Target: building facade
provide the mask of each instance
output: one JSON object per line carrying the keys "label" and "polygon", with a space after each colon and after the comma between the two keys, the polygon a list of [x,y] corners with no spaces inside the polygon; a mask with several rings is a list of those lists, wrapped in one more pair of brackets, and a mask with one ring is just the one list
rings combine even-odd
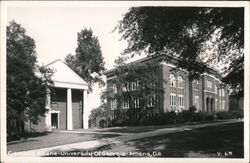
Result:
{"label": "building facade", "polygon": [[87,129],[88,127],[88,115],[86,114],[87,104],[87,96],[88,84],[61,60],[57,60],[45,66],[54,70],[54,73],[52,79],[54,83],[54,91],[53,99],[50,93],[47,96],[47,101],[46,108],[48,111],[44,117],[40,117],[40,122],[37,124],[30,124],[29,121],[26,125],[27,129],[31,128],[36,131],[51,131],[55,129],[68,130],[78,129],[82,128]]}
{"label": "building facade", "polygon": [[[180,112],[187,109],[192,106],[196,107],[197,111],[213,112],[222,111],[227,111],[229,107],[228,106],[228,94],[225,88],[221,86],[221,77],[218,72],[211,68],[209,73],[203,73],[198,80],[189,81],[188,76],[188,72],[184,70],[178,69],[174,69],[176,68],[175,64],[177,60],[167,55],[161,55],[155,58],[149,58],[149,57],[138,60],[133,63],[151,62],[153,60],[158,66],[158,74],[157,72],[159,86],[163,91],[163,93],[154,94],[147,98],[146,102],[149,109],[152,110],[151,113],[162,113],[171,111]],[[129,87],[129,90],[116,88],[117,84],[114,79],[116,78],[115,73],[114,73],[116,69],[112,69],[105,72],[107,79],[107,90],[111,89],[115,93],[118,91],[131,91],[136,90],[141,81],[136,81],[128,83]],[[117,99],[112,99],[108,101],[108,107],[110,118],[115,119],[113,114],[117,107]],[[133,109],[140,107],[141,100],[140,98],[140,94],[138,94],[137,98],[133,99]],[[122,110],[126,110],[131,109],[131,101],[129,102],[122,102]]]}

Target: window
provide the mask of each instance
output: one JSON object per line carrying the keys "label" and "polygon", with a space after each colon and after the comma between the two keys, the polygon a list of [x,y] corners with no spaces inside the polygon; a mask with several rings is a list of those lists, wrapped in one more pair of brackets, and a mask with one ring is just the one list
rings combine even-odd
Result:
{"label": "window", "polygon": [[217,109],[218,101],[217,97],[215,100],[215,109]]}
{"label": "window", "polygon": [[195,95],[194,98],[194,104],[196,108],[199,108],[199,96]]}
{"label": "window", "polygon": [[139,108],[139,97],[132,97],[133,105],[134,108]]}
{"label": "window", "polygon": [[225,95],[225,90],[223,89],[221,89],[222,93],[222,97],[226,96]]}
{"label": "window", "polygon": [[219,89],[219,95],[220,97],[224,97],[225,95],[225,90],[223,89]]}
{"label": "window", "polygon": [[225,101],[223,99],[222,104],[222,110],[225,110]]}
{"label": "window", "polygon": [[116,84],[112,84],[111,88],[113,93],[117,93],[117,89]]}
{"label": "window", "polygon": [[131,86],[131,90],[137,90],[139,86],[139,81],[137,80],[133,82],[132,82],[129,84],[127,84]]}
{"label": "window", "polygon": [[182,76],[178,76],[178,88],[183,88],[184,86],[184,84]]}
{"label": "window", "polygon": [[129,109],[129,101],[123,101],[122,104],[122,109]]}
{"label": "window", "polygon": [[127,83],[123,84],[123,86],[122,91],[125,92],[127,91]]}
{"label": "window", "polygon": [[170,74],[170,87],[176,87],[176,79],[174,75],[175,74]]}
{"label": "window", "polygon": [[183,77],[182,76],[178,76],[178,105],[180,109],[184,109],[184,86]]}
{"label": "window", "polygon": [[175,110],[176,106],[176,93],[172,92],[170,94],[170,102],[171,110]]}
{"label": "window", "polygon": [[131,85],[131,90],[136,90],[136,82],[132,82]]}
{"label": "window", "polygon": [[155,105],[156,99],[156,95],[155,94],[153,95],[149,95],[148,98],[148,107],[153,107]]}
{"label": "window", "polygon": [[195,79],[193,82],[194,84],[194,88],[195,90],[199,90],[199,81]]}
{"label": "window", "polygon": [[183,94],[179,94],[178,96],[179,106],[181,109],[184,109],[184,101]]}
{"label": "window", "polygon": [[111,102],[111,110],[113,110],[117,108],[117,103],[116,99],[112,99]]}
{"label": "window", "polygon": [[208,88],[212,88],[212,81],[207,80],[207,86]]}
{"label": "window", "polygon": [[139,108],[139,98],[137,96],[134,100],[134,102],[135,108]]}
{"label": "window", "polygon": [[215,94],[217,94],[217,86],[215,84]]}

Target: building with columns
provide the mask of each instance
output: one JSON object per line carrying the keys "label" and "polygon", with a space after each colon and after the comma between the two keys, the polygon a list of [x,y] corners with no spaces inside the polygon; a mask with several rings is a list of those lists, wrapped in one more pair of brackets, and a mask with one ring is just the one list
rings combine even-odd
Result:
{"label": "building with columns", "polygon": [[47,103],[45,108],[49,110],[44,117],[40,117],[40,122],[36,125],[32,124],[32,129],[39,131],[51,131],[55,129],[70,130],[83,128],[86,129],[88,128],[88,115],[86,114],[87,104],[87,94],[88,84],[77,74],[70,68],[60,59],[46,65],[46,67],[51,68],[54,72],[52,79],[53,80],[55,89],[54,96],[51,96],[49,93],[47,96]]}
{"label": "building with columns", "polygon": [[[187,109],[192,106],[196,106],[197,111],[214,112],[223,111],[227,111],[229,107],[228,104],[228,93],[225,87],[222,87],[221,76],[215,69],[209,68],[209,73],[203,73],[198,80],[194,80],[190,81],[188,78],[188,72],[184,70],[180,69],[174,69],[177,67],[175,66],[177,59],[172,57],[168,55],[163,54],[153,58],[148,57],[138,60],[132,63],[142,63],[151,62],[158,65],[158,84],[161,89],[163,89],[163,93],[155,94],[149,94],[150,98],[147,99],[147,103],[149,114],[149,116],[166,112],[171,111],[180,112]],[[115,77],[115,69],[112,69],[105,72],[107,79],[107,89],[112,90],[118,91],[123,89],[116,88]],[[141,100],[140,99],[140,93],[134,97],[133,101],[127,101],[125,106],[122,103],[122,110],[129,110],[133,105],[133,109],[139,108]],[[117,99],[109,99],[108,102],[108,107],[110,119],[114,119],[115,117],[114,112],[117,108]],[[130,82],[126,84],[126,91],[132,91],[136,92],[138,85],[141,82],[135,80],[134,82]]]}

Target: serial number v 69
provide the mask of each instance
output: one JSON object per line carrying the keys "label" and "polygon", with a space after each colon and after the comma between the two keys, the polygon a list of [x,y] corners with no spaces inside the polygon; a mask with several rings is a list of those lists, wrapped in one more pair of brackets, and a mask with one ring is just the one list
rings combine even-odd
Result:
{"label": "serial number v 69", "polygon": [[217,155],[220,156],[232,156],[233,154],[233,152],[231,151],[228,151],[224,152],[217,152]]}

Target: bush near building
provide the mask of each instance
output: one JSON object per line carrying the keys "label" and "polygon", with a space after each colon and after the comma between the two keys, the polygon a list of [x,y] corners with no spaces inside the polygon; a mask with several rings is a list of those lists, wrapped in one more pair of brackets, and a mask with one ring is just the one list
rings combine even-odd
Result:
{"label": "bush near building", "polygon": [[154,125],[165,125],[182,123],[193,122],[207,122],[217,120],[241,119],[243,118],[243,112],[242,110],[232,111],[209,112],[198,111],[197,113],[195,106],[193,106],[188,109],[178,113],[178,112],[171,111],[166,113],[158,114],[149,114],[139,115],[139,117],[133,118],[128,118],[130,117],[125,118],[113,119],[111,122],[111,126],[115,127],[116,126],[133,126]]}

